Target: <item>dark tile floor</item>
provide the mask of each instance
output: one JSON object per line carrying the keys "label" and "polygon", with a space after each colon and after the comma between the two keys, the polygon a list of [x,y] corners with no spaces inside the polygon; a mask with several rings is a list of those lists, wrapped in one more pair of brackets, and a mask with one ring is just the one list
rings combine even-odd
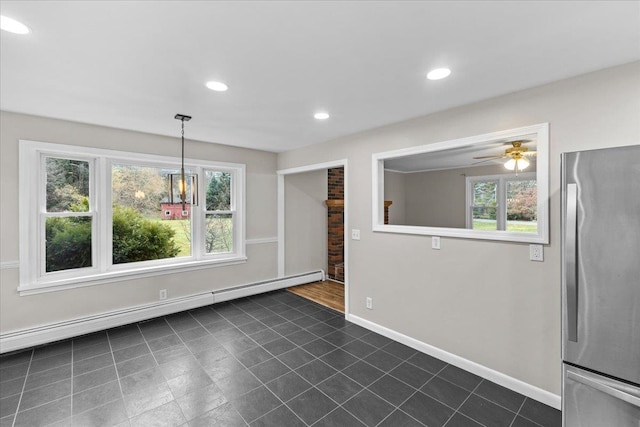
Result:
{"label": "dark tile floor", "polygon": [[515,427],[560,426],[560,413],[556,410],[344,320],[343,315],[289,293],[279,291],[150,320],[0,357],[0,426],[221,426],[448,426],[507,426]]}

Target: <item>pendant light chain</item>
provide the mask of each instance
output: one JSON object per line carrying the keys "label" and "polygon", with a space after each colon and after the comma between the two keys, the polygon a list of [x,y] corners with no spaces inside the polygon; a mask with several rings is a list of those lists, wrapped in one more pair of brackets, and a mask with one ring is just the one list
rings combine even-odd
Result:
{"label": "pendant light chain", "polygon": [[[182,216],[186,216],[186,184],[185,165],[185,151],[184,128],[184,122],[189,120],[193,117],[182,114],[176,114],[174,118],[181,121],[181,161],[180,184],[180,196],[182,208]],[[193,198],[193,191],[197,192],[197,181],[192,177],[192,199],[191,205],[197,205],[197,200]],[[171,197],[173,197],[173,177],[171,180]]]}
{"label": "pendant light chain", "polygon": [[186,197],[186,182],[184,164],[184,150],[185,146],[184,139],[184,117],[181,120],[182,127],[181,128],[181,145],[182,149],[181,158],[181,193],[180,198],[181,196],[182,209],[183,213],[185,211]]}

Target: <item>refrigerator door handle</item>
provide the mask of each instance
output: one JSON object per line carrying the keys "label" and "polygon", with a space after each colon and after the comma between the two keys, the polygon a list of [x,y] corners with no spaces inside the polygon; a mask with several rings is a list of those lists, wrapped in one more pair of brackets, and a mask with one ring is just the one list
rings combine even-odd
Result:
{"label": "refrigerator door handle", "polygon": [[640,408],[640,397],[630,393],[629,390],[622,390],[613,384],[608,384],[600,380],[596,380],[577,372],[569,371],[567,374],[569,379],[583,384],[620,400],[622,400],[632,405]]}
{"label": "refrigerator door handle", "polygon": [[566,294],[567,322],[567,337],[569,341],[577,342],[578,314],[577,252],[577,205],[578,201],[577,184],[568,182],[566,192],[566,217],[565,240],[565,263],[564,267]]}

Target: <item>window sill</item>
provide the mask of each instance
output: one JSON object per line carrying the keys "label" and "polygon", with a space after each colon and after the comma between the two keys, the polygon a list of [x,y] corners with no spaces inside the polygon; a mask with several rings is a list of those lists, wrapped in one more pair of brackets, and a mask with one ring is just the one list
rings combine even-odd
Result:
{"label": "window sill", "polygon": [[167,274],[178,273],[216,267],[220,267],[244,263],[248,260],[246,256],[235,256],[229,258],[210,260],[191,261],[178,264],[147,267],[128,270],[123,270],[51,281],[36,282],[32,284],[21,284],[17,289],[20,296],[24,296],[59,291],[104,284],[128,280],[133,280]]}
{"label": "window sill", "polygon": [[545,231],[539,229],[537,233],[523,233],[504,231],[490,231],[476,230],[457,228],[433,227],[419,226],[378,224],[372,227],[372,231],[379,232],[402,234],[422,235],[448,237],[472,239],[535,244],[549,244]]}

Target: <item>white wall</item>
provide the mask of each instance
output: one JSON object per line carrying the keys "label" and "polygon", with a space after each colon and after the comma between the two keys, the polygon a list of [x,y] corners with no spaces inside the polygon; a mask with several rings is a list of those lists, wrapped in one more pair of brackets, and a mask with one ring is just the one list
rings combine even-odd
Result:
{"label": "white wall", "polygon": [[510,171],[499,165],[491,165],[468,168],[464,168],[405,174],[405,224],[410,225],[461,228],[466,228],[466,177],[471,176],[504,174]]}
{"label": "white wall", "polygon": [[[277,243],[247,244],[248,261],[242,264],[223,267],[216,267],[176,274],[169,274],[147,278],[26,296],[18,295],[19,271],[17,264],[19,256],[18,225],[18,140],[21,139],[77,145],[171,156],[180,156],[180,139],[18,114],[2,112],[0,116],[1,129],[0,138],[0,256],[2,267],[0,271],[0,332],[4,333],[158,301],[159,289],[167,289],[169,299],[275,278],[277,274]],[[277,238],[277,197],[276,154],[188,140],[185,149],[187,157],[200,159],[242,163],[246,164],[246,239]]]}
{"label": "white wall", "polygon": [[322,170],[286,175],[285,179],[285,275],[292,275],[321,269],[326,271],[328,262],[327,245],[327,208],[325,202],[327,198],[327,170]]}
{"label": "white wall", "polygon": [[[351,241],[349,249],[350,313],[558,395],[561,383],[560,322],[560,152],[640,144],[640,63],[636,62],[531,89],[284,153],[278,155],[278,170],[344,158],[349,161],[348,180],[350,226],[361,230],[361,241]],[[371,157],[373,153],[499,131],[544,122],[550,122],[550,244],[545,247],[545,262],[529,262],[529,249],[527,244],[448,238],[442,238],[441,251],[432,250],[430,237],[371,232]],[[374,310],[365,310],[365,296],[374,297]]]}

